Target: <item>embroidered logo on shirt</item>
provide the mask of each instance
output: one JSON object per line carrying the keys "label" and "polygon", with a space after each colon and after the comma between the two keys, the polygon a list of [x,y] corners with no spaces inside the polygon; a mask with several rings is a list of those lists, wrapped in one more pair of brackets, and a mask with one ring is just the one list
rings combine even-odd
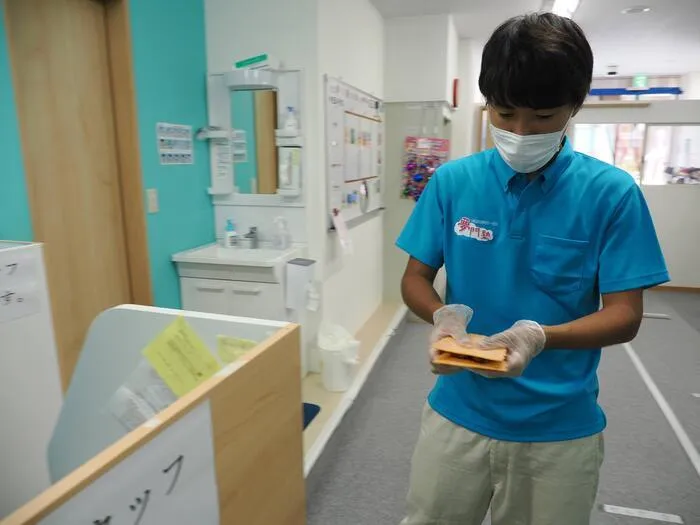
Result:
{"label": "embroidered logo on shirt", "polygon": [[[492,241],[494,238],[494,234],[493,230],[482,227],[476,224],[473,220],[463,217],[455,224],[454,231],[456,235],[475,239],[482,242]],[[480,221],[478,222],[482,223],[484,222]]]}

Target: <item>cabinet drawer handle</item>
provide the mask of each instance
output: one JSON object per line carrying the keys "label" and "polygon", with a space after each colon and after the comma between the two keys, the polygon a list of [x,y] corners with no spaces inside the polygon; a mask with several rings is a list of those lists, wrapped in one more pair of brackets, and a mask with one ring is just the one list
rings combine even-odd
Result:
{"label": "cabinet drawer handle", "polygon": [[249,290],[239,289],[233,289],[233,293],[237,295],[260,295],[262,291],[259,287],[254,289]]}
{"label": "cabinet drawer handle", "polygon": [[199,286],[198,285],[197,290],[203,292],[221,293],[225,290],[222,288],[217,288],[209,287]]}

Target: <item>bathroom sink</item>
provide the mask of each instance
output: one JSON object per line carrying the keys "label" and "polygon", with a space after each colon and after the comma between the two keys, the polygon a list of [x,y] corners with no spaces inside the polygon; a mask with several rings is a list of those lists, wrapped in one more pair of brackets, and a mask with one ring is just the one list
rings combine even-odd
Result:
{"label": "bathroom sink", "polygon": [[212,264],[240,266],[274,267],[295,257],[297,253],[297,249],[293,248],[286,250],[279,250],[268,248],[255,249],[243,248],[225,248],[218,245],[208,245],[179,253],[174,255],[172,260],[178,263],[189,263]]}

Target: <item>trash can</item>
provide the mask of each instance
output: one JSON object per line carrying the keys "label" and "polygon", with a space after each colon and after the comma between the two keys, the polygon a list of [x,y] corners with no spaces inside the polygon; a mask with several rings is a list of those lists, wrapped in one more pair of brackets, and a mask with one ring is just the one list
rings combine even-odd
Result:
{"label": "trash can", "polygon": [[321,328],[318,339],[318,343],[321,363],[321,371],[322,381],[325,389],[331,392],[343,392],[349,389],[355,376],[358,362],[359,341],[355,340],[345,329],[337,325],[326,325]]}

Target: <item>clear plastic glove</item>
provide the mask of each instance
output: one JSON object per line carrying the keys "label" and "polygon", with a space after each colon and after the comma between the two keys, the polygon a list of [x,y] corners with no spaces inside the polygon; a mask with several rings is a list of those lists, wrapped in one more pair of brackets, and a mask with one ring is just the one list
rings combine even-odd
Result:
{"label": "clear plastic glove", "polygon": [[529,364],[543,349],[546,343],[546,335],[541,325],[533,321],[522,320],[517,322],[509,329],[481,341],[479,346],[483,349],[496,348],[504,348],[508,350],[507,360],[508,372],[477,371],[481,375],[492,378],[505,377],[519,377]]}
{"label": "clear plastic glove", "polygon": [[442,365],[437,365],[432,363],[436,356],[436,352],[432,348],[432,344],[446,337],[452,337],[459,342],[465,342],[469,340],[469,335],[466,333],[467,327],[473,315],[473,310],[465,305],[454,304],[442,307],[433,314],[433,322],[434,326],[430,338],[429,354],[433,373],[443,375],[455,373],[464,371],[462,368]]}

